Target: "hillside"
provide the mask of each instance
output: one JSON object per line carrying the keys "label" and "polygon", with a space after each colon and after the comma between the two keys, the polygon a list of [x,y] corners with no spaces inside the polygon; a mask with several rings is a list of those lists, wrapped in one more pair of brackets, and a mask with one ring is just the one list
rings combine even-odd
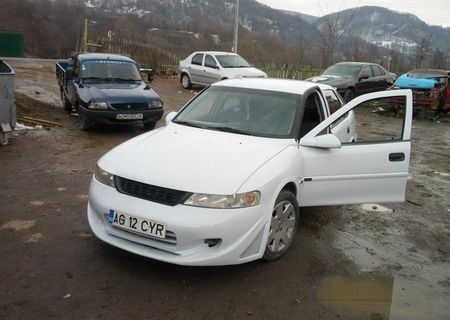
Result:
{"label": "hillside", "polygon": [[[0,29],[12,29],[24,32],[26,51],[30,56],[58,58],[66,56],[75,49],[83,18],[90,20],[88,31],[90,42],[105,38],[108,30],[113,31],[113,40],[126,39],[163,49],[181,58],[195,50],[230,50],[232,46],[234,11],[234,0],[38,0],[3,0],[0,16]],[[331,62],[346,59],[369,60],[385,64],[388,56],[395,56],[393,69],[405,69],[417,64],[413,58],[422,39],[430,39],[423,62],[433,67],[434,53],[439,53],[441,63],[448,63],[446,56],[450,50],[450,29],[428,25],[413,15],[400,13],[378,7],[363,7],[340,12],[339,23],[352,16],[351,26],[339,38],[339,42],[331,58],[324,59],[326,45],[318,33],[328,21],[336,19],[336,13],[319,18],[289,11],[277,10],[253,0],[240,1],[239,52],[252,63],[259,66],[304,68],[309,66],[323,68]]]}

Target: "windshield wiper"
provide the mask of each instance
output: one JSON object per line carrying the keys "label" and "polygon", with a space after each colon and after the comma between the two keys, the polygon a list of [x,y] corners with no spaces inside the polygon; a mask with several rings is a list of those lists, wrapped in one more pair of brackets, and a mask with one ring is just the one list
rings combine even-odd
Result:
{"label": "windshield wiper", "polygon": [[209,127],[191,122],[182,120],[177,120],[179,121],[172,121],[177,124],[189,126],[194,127],[201,128],[205,129],[203,128],[209,128]]}
{"label": "windshield wiper", "polygon": [[110,81],[117,81],[134,82],[140,81],[142,80],[128,78],[124,78],[114,77],[116,78],[111,77],[109,78],[105,78],[105,80]]}
{"label": "windshield wiper", "polygon": [[254,136],[256,135],[249,132],[234,128],[230,127],[222,126],[223,127],[218,126],[220,127],[210,126],[212,127],[208,127],[208,129],[220,131],[232,133],[247,135]]}

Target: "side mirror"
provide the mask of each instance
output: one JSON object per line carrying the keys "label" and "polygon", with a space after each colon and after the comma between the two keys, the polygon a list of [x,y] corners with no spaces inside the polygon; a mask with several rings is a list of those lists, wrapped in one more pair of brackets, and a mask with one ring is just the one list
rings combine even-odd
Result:
{"label": "side mirror", "polygon": [[169,113],[168,113],[165,118],[166,125],[170,124],[177,114],[178,113],[173,111]]}
{"label": "side mirror", "polygon": [[339,148],[341,147],[341,143],[340,141],[335,135],[331,134],[323,134],[325,135],[320,135],[315,137],[303,138],[300,141],[300,145],[305,146],[321,148]]}

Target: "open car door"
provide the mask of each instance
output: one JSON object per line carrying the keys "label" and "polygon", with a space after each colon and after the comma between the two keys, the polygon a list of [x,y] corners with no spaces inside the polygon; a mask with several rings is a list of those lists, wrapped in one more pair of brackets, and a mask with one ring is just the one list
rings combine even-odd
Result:
{"label": "open car door", "polygon": [[[355,98],[313,129],[300,140],[300,152],[304,161],[303,181],[299,202],[300,206],[332,205],[374,202],[395,202],[404,201],[406,184],[408,177],[411,143],[410,143],[412,120],[412,90],[392,90],[372,93]],[[330,132],[333,125],[345,116],[350,110],[354,111],[356,122],[356,140],[351,142],[342,141]],[[375,111],[383,111],[397,115],[395,117],[376,114]]]}

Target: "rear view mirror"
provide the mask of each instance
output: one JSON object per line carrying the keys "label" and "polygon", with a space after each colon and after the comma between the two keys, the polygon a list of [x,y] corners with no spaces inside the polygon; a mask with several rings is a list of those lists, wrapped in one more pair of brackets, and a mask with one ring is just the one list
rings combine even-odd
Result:
{"label": "rear view mirror", "polygon": [[332,134],[323,134],[325,135],[321,135],[314,137],[305,137],[300,140],[300,145],[305,146],[323,148],[339,148],[341,147],[341,143],[339,139],[334,135]]}

